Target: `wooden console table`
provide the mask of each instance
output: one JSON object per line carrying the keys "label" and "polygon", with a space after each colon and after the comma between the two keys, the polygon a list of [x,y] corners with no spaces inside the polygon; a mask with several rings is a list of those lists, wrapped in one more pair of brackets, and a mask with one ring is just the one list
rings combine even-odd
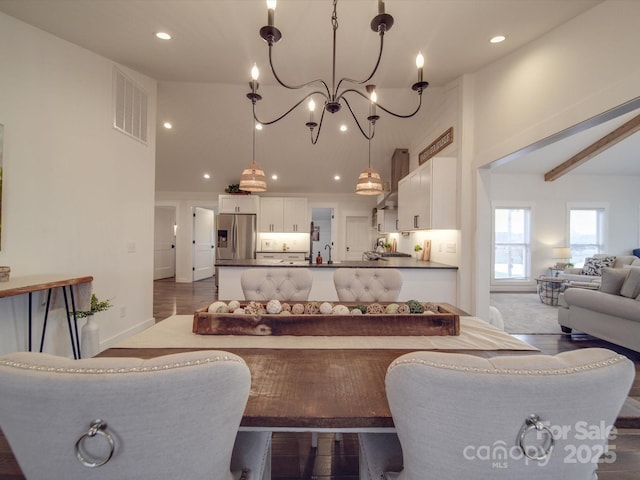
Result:
{"label": "wooden console table", "polygon": [[[0,298],[28,294],[28,349],[32,352],[32,293],[47,290],[47,301],[44,316],[44,320],[39,351],[42,352],[45,336],[48,317],[53,289],[60,287],[62,290],[73,354],[75,359],[81,358],[77,324],[75,299],[72,286],[93,282],[93,276],[72,277],[62,275],[46,274],[11,278],[8,282],[0,282]],[[73,328],[70,320],[73,315]],[[71,308],[69,308],[69,298],[71,303]]]}

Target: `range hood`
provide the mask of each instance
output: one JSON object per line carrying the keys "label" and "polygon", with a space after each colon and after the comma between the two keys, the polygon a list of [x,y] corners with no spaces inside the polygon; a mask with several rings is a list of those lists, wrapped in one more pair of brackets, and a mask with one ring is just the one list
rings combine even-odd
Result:
{"label": "range hood", "polygon": [[409,151],[405,148],[396,148],[391,159],[391,179],[389,187],[389,191],[384,193],[378,197],[378,203],[376,208],[381,209],[391,209],[396,208],[398,197],[398,181],[402,178],[409,174]]}

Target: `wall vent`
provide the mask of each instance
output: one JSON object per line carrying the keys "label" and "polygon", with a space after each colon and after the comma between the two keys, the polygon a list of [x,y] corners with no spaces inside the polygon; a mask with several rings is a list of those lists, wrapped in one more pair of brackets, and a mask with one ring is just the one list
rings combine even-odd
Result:
{"label": "wall vent", "polygon": [[148,126],[147,112],[148,108],[148,95],[142,88],[116,68],[114,68],[114,128],[146,144],[147,144]]}

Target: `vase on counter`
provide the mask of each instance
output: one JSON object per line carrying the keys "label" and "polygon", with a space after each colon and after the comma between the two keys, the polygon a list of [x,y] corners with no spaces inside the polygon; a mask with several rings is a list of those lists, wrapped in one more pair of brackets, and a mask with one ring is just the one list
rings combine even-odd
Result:
{"label": "vase on counter", "polygon": [[81,358],[91,358],[98,354],[100,350],[99,339],[99,327],[92,314],[86,317],[86,322],[81,329]]}

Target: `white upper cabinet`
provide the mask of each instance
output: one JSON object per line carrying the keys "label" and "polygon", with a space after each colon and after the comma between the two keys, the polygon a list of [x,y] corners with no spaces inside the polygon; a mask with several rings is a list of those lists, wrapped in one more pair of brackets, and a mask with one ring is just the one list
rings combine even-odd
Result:
{"label": "white upper cabinet", "polygon": [[457,210],[457,159],[449,157],[433,157],[398,182],[398,230],[443,229],[458,229]]}
{"label": "white upper cabinet", "polygon": [[398,211],[395,209],[377,209],[376,216],[376,223],[375,227],[378,233],[392,233],[398,230],[397,226],[398,220]]}
{"label": "white upper cabinet", "polygon": [[261,202],[259,223],[261,232],[284,232],[283,221],[283,211],[284,199],[277,197],[263,197]]}
{"label": "white upper cabinet", "polygon": [[284,215],[284,232],[291,232],[310,233],[310,228],[309,211],[307,199],[305,198],[286,198],[285,196],[283,209]]}
{"label": "white upper cabinet", "polygon": [[284,232],[288,233],[292,232],[309,233],[309,218],[308,203],[306,198],[280,197],[264,197],[261,202],[259,223],[261,232]]}
{"label": "white upper cabinet", "polygon": [[219,195],[218,205],[219,207],[219,213],[232,213],[253,214],[257,214],[259,209],[259,197],[255,195]]}

